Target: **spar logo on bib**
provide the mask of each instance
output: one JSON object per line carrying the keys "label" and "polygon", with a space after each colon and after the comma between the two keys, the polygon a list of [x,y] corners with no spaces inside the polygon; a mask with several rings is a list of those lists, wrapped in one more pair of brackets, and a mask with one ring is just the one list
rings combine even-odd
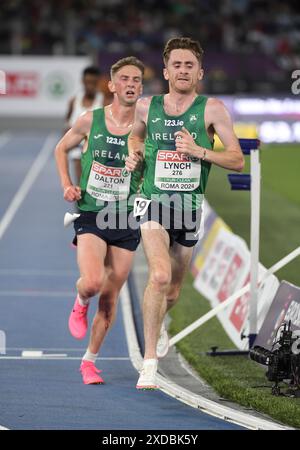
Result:
{"label": "spar logo on bib", "polygon": [[190,161],[190,157],[187,155],[178,153],[177,151],[173,151],[159,150],[157,157],[158,160],[161,161],[171,162],[186,161]]}
{"label": "spar logo on bib", "polygon": [[92,170],[100,175],[102,175],[112,177],[120,177],[121,175],[125,176],[122,173],[122,168],[118,168],[110,167],[103,165],[95,161],[93,163]]}

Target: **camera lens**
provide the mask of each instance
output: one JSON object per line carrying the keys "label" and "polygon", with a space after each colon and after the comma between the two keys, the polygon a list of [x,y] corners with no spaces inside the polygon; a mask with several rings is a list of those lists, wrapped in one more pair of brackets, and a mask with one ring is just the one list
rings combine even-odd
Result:
{"label": "camera lens", "polygon": [[264,348],[259,346],[255,346],[254,348],[250,349],[249,355],[251,359],[260,364],[267,365],[268,365],[269,361],[269,359],[272,354],[269,350],[265,349]]}

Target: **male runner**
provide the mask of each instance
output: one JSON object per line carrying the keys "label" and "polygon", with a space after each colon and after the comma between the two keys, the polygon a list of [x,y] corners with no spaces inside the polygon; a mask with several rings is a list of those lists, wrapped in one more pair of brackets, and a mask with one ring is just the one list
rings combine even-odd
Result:
{"label": "male runner", "polygon": [[[157,369],[158,357],[165,355],[168,348],[167,335],[162,326],[164,315],[175,303],[179,295],[184,276],[189,266],[194,246],[198,239],[201,206],[210,169],[212,163],[230,170],[242,171],[244,164],[244,158],[234,132],[230,116],[222,102],[217,99],[198,95],[196,91],[197,85],[203,76],[202,61],[203,50],[198,42],[188,38],[174,38],[167,42],[163,53],[164,65],[164,77],[169,83],[169,94],[139,99],[137,104],[134,123],[128,142],[130,155],[144,156],[142,149],[145,140],[144,171],[144,179],[140,193],[145,200],[138,203],[141,216],[141,229],[143,244],[149,267],[149,277],[144,296],[143,307],[145,348],[144,363],[137,385],[138,389],[156,389],[155,377]],[[225,149],[221,152],[213,152],[214,132],[220,137]],[[129,161],[125,164],[128,170],[134,170],[136,163]],[[160,356],[157,348],[158,339],[164,341],[164,346],[160,341]]]}
{"label": "male runner", "polygon": [[[85,112],[99,108],[103,106],[104,94],[99,91],[100,71],[96,66],[88,66],[83,70],[82,77],[82,87],[83,89],[70,99],[67,112],[64,134],[72,127],[79,116]],[[80,143],[76,148],[72,149],[69,154],[70,159],[74,162],[74,169],[76,177],[76,184],[78,184],[81,176],[81,165],[80,161],[81,155],[81,147]]]}
{"label": "male runner", "polygon": [[[94,319],[88,348],[83,358],[80,368],[85,384],[99,384],[104,383],[95,364],[100,347],[115,318],[119,292],[129,273],[135,251],[139,243],[140,233],[138,228],[128,226],[128,213],[132,208],[127,201],[130,196],[136,192],[140,181],[140,175],[138,171],[129,175],[125,168],[125,160],[128,155],[127,139],[133,122],[136,102],[142,90],[142,80],[144,72],[144,65],[136,57],[128,57],[120,60],[112,66],[109,87],[114,96],[112,104],[85,114],[79,117],[72,128],[68,131],[58,144],[55,151],[57,165],[66,201],[72,202],[77,200],[80,216],[74,222],[76,236],[74,241],[77,245],[77,254],[80,276],[77,282],[78,293],[69,320],[69,328],[72,335],[80,340],[85,337],[88,328],[87,313],[91,297],[100,294],[99,307]],[[85,138],[81,161],[82,173],[79,186],[73,185],[69,174],[67,154],[74,146],[79,144]],[[108,229],[104,226],[108,223]]]}

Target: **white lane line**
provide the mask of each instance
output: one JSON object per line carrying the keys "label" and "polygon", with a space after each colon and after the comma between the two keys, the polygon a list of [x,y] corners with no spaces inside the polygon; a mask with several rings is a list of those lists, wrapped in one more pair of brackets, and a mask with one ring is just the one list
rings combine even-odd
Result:
{"label": "white lane line", "polygon": [[29,358],[47,358],[66,358],[69,356],[65,353],[63,353],[57,354],[59,353],[53,354],[55,353],[49,354],[44,354],[43,351],[38,351],[26,350],[21,353],[21,356],[26,359]]}
{"label": "white lane line", "polygon": [[[80,357],[63,356],[47,354],[45,354],[41,356],[33,356],[29,357],[19,356],[0,356],[0,361],[3,360],[33,360],[37,361],[46,360],[56,360],[54,361],[63,360],[63,361],[70,360],[82,360],[82,356]],[[130,357],[100,357],[96,359],[98,360],[96,361],[130,361]]]}
{"label": "white lane line", "polygon": [[50,155],[53,151],[55,145],[57,141],[57,133],[52,133],[47,137],[43,146],[26,175],[21,185],[12,200],[0,222],[0,239],[2,238],[6,230],[13,219],[20,206],[30,190],[36,179],[46,163]]}
{"label": "white lane line", "polygon": [[[27,174],[23,182],[16,193],[11,202],[0,222],[0,239],[2,238],[7,228],[11,222],[22,202],[25,198],[40,172],[46,163],[54,147],[57,137],[52,132],[47,138],[41,150]],[[4,146],[11,139],[11,135],[8,132],[0,137],[0,148]],[[9,429],[0,425],[0,430],[7,430]]]}
{"label": "white lane line", "polygon": [[142,368],[143,360],[141,355],[136,333],[131,304],[130,300],[130,296],[127,281],[123,286],[120,293],[123,320],[124,325],[127,344],[130,358],[133,365],[138,372]]}
{"label": "white lane line", "polygon": [[54,270],[48,269],[50,270],[34,269],[0,269],[0,276],[47,276],[52,277],[50,276],[57,277],[78,276],[78,271],[72,270]]}
{"label": "white lane line", "polygon": [[5,132],[0,135],[0,148],[4,147],[11,139],[12,138],[12,134],[8,132]]}
{"label": "white lane line", "polygon": [[34,298],[47,297],[61,298],[62,297],[73,297],[77,296],[75,295],[74,291],[42,291],[38,290],[30,291],[19,291],[1,290],[0,293],[0,297],[32,297]]}
{"label": "white lane line", "polygon": [[[208,399],[198,394],[195,394],[161,375],[157,374],[156,380],[161,390],[170,396],[209,415],[220,418],[225,421],[234,423],[249,429],[262,430],[288,430],[293,428],[275,423],[270,420],[258,418],[249,414],[235,410],[231,408]],[[121,303],[123,315],[123,320],[130,359],[134,367],[139,371],[143,361],[137,339],[132,310],[129,291],[127,283],[121,289]]]}
{"label": "white lane line", "polygon": [[19,352],[26,351],[45,351],[64,352],[81,352],[86,351],[86,348],[50,348],[46,347],[42,348],[37,348],[29,347],[31,348],[17,347],[6,347],[6,352],[15,351],[21,351]]}

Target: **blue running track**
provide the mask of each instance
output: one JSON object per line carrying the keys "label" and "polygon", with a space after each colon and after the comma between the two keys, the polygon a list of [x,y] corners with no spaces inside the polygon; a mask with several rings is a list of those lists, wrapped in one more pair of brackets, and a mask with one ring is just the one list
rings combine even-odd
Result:
{"label": "blue running track", "polygon": [[[70,336],[67,326],[68,318],[75,296],[75,283],[78,275],[76,263],[76,251],[69,245],[73,236],[72,228],[63,229],[63,215],[67,210],[72,211],[72,205],[64,203],[52,152],[50,157],[0,240],[0,329],[6,333],[6,354],[0,355],[0,425],[12,429],[36,429],[161,430],[242,429],[237,426],[210,416],[185,405],[161,392],[138,392],[135,388],[138,375],[130,362],[120,307],[116,322],[107,339],[97,362],[106,384],[102,386],[84,386],[79,371],[80,360],[89,340],[77,341]],[[8,207],[45,142],[48,131],[15,133],[7,143],[0,148],[0,223]],[[40,350],[47,354],[60,354],[55,359],[26,359],[21,356],[22,350]],[[89,316],[91,321],[96,305],[94,300]]]}

